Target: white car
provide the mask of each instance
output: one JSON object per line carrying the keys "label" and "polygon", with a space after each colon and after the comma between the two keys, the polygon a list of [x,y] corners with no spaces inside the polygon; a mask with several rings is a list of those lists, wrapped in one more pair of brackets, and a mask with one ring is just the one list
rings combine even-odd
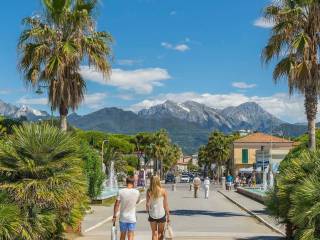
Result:
{"label": "white car", "polygon": [[183,183],[189,183],[190,181],[190,176],[185,174],[182,174],[180,178],[180,182]]}

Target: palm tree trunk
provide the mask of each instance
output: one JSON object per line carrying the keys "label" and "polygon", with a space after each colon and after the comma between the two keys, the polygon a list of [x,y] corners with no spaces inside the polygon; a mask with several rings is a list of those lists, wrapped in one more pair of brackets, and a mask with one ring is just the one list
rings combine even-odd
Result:
{"label": "palm tree trunk", "polygon": [[60,129],[63,131],[67,131],[67,119],[68,111],[67,107],[63,104],[61,104],[59,109],[60,117]]}
{"label": "palm tree trunk", "polygon": [[311,150],[315,150],[316,148],[316,120],[317,108],[318,98],[317,94],[316,89],[315,87],[307,87],[305,90],[305,109],[307,117],[308,125],[309,145],[309,149]]}

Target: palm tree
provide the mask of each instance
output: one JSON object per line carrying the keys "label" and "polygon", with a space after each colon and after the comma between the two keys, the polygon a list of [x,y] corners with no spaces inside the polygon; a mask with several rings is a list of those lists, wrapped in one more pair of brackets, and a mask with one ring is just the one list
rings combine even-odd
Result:
{"label": "palm tree", "polygon": [[109,45],[113,39],[108,33],[96,31],[95,22],[93,16],[97,1],[93,0],[42,0],[44,8],[43,14],[25,18],[23,22],[26,28],[21,34],[18,46],[20,59],[19,63],[19,67],[23,73],[26,82],[35,87],[43,85],[48,86],[48,94],[49,102],[52,110],[59,110],[61,123],[61,129],[67,131],[67,117],[69,109],[75,110],[84,99],[86,84],[80,73],[80,64],[86,62],[107,77],[110,71],[110,66],[108,60],[111,54]]}
{"label": "palm tree", "polygon": [[[153,157],[155,160],[156,171],[162,176],[163,172],[162,170],[164,157],[166,156],[170,143],[170,139],[166,130],[162,129],[161,130],[155,133],[154,137],[153,142],[151,145],[152,153]],[[160,170],[159,167],[159,163],[160,165]]]}
{"label": "palm tree", "polygon": [[320,181],[320,151],[316,151],[306,154],[302,155],[301,160],[299,160],[303,163],[302,168],[312,170],[311,174],[306,174],[305,178],[301,178],[291,196],[292,206],[289,213],[292,222],[298,227],[296,233],[297,239],[320,239],[320,211],[319,207],[320,197],[320,191],[319,187]]}
{"label": "palm tree", "polygon": [[0,192],[6,194],[9,202],[17,206],[22,212],[22,216],[25,215],[26,223],[24,227],[30,236],[30,239],[38,240],[43,239],[55,239],[60,237],[65,227],[70,226],[75,227],[79,225],[84,213],[87,199],[86,194],[87,190],[86,179],[83,172],[82,161],[79,156],[78,141],[69,135],[60,131],[59,129],[46,124],[30,124],[14,128],[14,135],[8,137],[7,144],[0,145],[0,177],[1,181]]}
{"label": "palm tree", "polygon": [[208,143],[206,147],[207,158],[210,159],[210,163],[215,163],[217,164],[218,176],[219,180],[222,175],[222,167],[226,162],[229,158],[231,149],[230,146],[230,138],[222,133],[217,131],[214,131],[209,137]]}
{"label": "palm tree", "polygon": [[319,41],[320,19],[320,2],[317,0],[280,0],[274,2],[265,9],[264,13],[267,20],[273,23],[272,34],[267,44],[262,53],[263,60],[268,63],[275,58],[279,60],[274,69],[273,74],[274,81],[277,83],[280,79],[287,79],[290,95],[296,91],[301,92],[305,98],[305,110],[308,122],[309,148],[316,149],[315,131],[316,115],[317,111],[318,97],[320,91],[319,58]]}
{"label": "palm tree", "polygon": [[32,239],[30,235],[28,233],[26,225],[27,225],[25,216],[24,215],[21,211],[17,205],[10,203],[8,198],[7,197],[3,192],[1,195],[0,193],[0,239],[8,240],[12,239],[16,239],[19,237],[23,237],[23,239]]}
{"label": "palm tree", "polygon": [[166,172],[171,169],[176,165],[178,161],[181,157],[182,155],[182,151],[180,147],[178,145],[174,144],[169,146],[166,152],[166,154],[163,160],[163,168],[164,172]]}

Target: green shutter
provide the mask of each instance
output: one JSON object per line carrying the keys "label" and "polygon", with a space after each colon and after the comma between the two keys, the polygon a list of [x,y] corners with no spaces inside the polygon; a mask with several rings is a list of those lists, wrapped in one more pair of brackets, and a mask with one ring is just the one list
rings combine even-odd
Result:
{"label": "green shutter", "polygon": [[248,162],[248,149],[242,149],[242,163],[247,164]]}

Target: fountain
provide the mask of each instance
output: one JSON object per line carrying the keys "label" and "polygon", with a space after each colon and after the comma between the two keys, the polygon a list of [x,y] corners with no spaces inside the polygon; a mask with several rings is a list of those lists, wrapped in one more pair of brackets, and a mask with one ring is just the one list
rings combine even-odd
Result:
{"label": "fountain", "polygon": [[268,188],[267,175],[269,171],[269,165],[267,168],[263,170],[263,191],[265,192],[267,189]]}
{"label": "fountain", "polygon": [[274,185],[274,175],[272,169],[269,174],[269,188],[272,189]]}
{"label": "fountain", "polygon": [[[117,176],[114,167],[114,161],[111,161],[110,166],[109,177],[108,179],[104,181],[102,191],[100,195],[97,199],[97,200],[101,200],[113,197],[117,195],[119,189],[118,187]],[[106,168],[104,164],[102,164],[102,168],[104,172],[106,172]]]}

